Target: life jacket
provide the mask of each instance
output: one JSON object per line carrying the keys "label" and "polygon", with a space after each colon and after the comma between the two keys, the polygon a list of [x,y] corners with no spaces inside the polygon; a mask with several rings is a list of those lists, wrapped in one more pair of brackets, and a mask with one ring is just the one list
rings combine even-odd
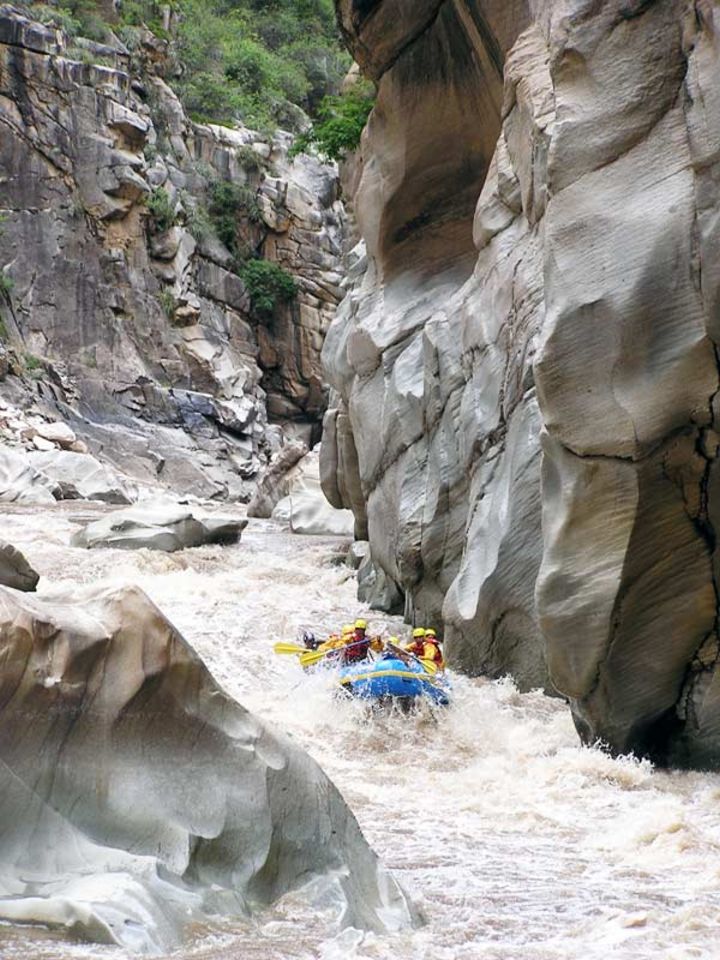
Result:
{"label": "life jacket", "polygon": [[424,646],[429,645],[433,654],[428,657],[428,652],[425,648],[422,655],[423,659],[429,659],[439,666],[444,665],[443,655],[436,638],[426,638],[424,640]]}
{"label": "life jacket", "polygon": [[354,662],[363,660],[367,657],[370,644],[370,638],[365,635],[359,636],[355,633],[350,639],[344,651],[344,658],[345,662]]}

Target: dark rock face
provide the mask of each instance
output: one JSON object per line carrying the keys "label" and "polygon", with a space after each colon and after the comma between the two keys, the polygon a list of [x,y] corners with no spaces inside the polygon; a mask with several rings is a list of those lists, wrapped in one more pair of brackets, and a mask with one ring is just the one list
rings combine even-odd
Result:
{"label": "dark rock face", "polygon": [[501,3],[473,1],[405,6],[385,0],[362,20],[341,0],[339,14],[362,67],[379,81],[378,103],[362,143],[363,166],[354,206],[368,253],[327,337],[323,358],[337,396],[327,419],[344,427],[327,432],[323,446],[323,481],[329,497],[351,507],[369,532],[372,561],[406,592],[407,614],[423,622],[444,618],[449,660],[469,672],[512,673],[524,687],[542,685],[568,696],[582,737],[684,763],[720,765],[716,560],[718,271],[717,188],[720,113],[716,108],[718,15],[711,3]]}
{"label": "dark rock face", "polygon": [[8,543],[0,540],[0,584],[20,591],[35,591],[40,576],[29,563],[21,551]]}
{"label": "dark rock face", "polygon": [[[160,76],[132,77],[127,57],[108,49],[111,68],[72,61],[64,34],[28,20],[8,6],[0,8],[0,213],[5,217],[0,236],[0,271],[13,283],[9,294],[0,293],[0,340],[8,339],[20,358],[29,355],[43,362],[28,381],[27,397],[70,424],[91,449],[142,479],[158,480],[197,495],[250,497],[253,478],[282,440],[278,424],[310,441],[317,439],[325,403],[320,366],[321,343],[341,293],[339,267],[345,219],[333,171],[306,157],[288,163],[286,135],[265,143],[250,131],[193,125]],[[232,253],[212,234],[206,214],[214,184],[227,181],[244,190],[245,207],[237,212],[237,241],[250,254],[260,254],[296,277],[298,296],[292,305],[279,306],[271,323],[257,318],[242,280],[232,270]],[[165,197],[165,219],[153,219],[153,204]],[[0,390],[11,392],[7,367]]]}
{"label": "dark rock face", "polygon": [[0,815],[0,915],[4,920],[58,925],[92,940],[118,944],[142,954],[166,952],[179,944],[185,925],[210,913],[245,914],[312,880],[326,883],[325,898],[345,905],[343,922],[379,931],[411,923],[411,913],[402,891],[377,861],[339,793],[310,758],[229,698],[217,685],[195,653],[139,589],[92,589],[79,595],[54,596],[51,603],[0,587]]}

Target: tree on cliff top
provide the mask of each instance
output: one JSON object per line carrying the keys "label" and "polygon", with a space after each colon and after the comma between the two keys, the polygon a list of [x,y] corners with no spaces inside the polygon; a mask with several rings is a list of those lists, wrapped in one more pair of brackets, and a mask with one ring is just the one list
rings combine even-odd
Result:
{"label": "tree on cliff top", "polygon": [[[279,127],[300,131],[307,123],[306,116],[315,117],[323,98],[337,93],[351,60],[342,46],[335,20],[333,0],[171,0],[165,4],[155,0],[121,0],[117,6],[104,0],[60,0],[56,3],[31,4],[36,14],[46,21],[53,20],[65,30],[101,41],[108,37],[111,25],[127,43],[132,41],[132,29],[145,25],[156,34],[172,41],[178,63],[178,76],[169,78],[193,119],[201,122],[240,123],[266,131]],[[163,11],[172,10],[170,34],[163,29]]]}

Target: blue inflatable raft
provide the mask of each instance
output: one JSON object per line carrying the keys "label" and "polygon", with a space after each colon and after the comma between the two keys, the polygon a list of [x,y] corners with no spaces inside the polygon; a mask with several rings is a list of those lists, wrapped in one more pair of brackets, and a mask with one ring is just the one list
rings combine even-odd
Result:
{"label": "blue inflatable raft", "polygon": [[397,700],[407,703],[424,697],[439,705],[449,705],[450,686],[444,674],[428,674],[420,664],[404,662],[398,658],[388,656],[375,660],[365,660],[343,667],[339,671],[339,683],[344,691],[350,695],[363,699],[378,701]]}

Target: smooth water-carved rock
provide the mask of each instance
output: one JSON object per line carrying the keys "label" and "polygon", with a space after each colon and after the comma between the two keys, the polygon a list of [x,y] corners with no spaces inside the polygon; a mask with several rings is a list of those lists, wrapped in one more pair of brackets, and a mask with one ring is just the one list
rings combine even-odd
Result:
{"label": "smooth water-carved rock", "polygon": [[285,496],[277,502],[272,512],[272,518],[288,523],[292,533],[310,535],[326,535],[352,537],[355,527],[354,517],[351,511],[334,509],[325,498],[321,489],[319,471],[319,450],[314,450],[304,456],[291,470],[284,481],[287,492]]}
{"label": "smooth water-carved rock", "polygon": [[383,931],[407,925],[413,919],[402,891],[375,858],[341,796],[311,759],[286,739],[274,733],[221,690],[195,652],[138,588],[94,588],[73,595],[56,593],[50,601],[0,587],[0,749],[0,918],[13,922],[49,924],[99,942],[116,943],[136,952],[156,953],[177,947],[188,924],[208,914],[245,915],[314,880],[325,905],[337,902],[339,923]]}
{"label": "smooth water-carved rock", "polygon": [[21,551],[5,541],[0,540],[0,585],[23,591],[35,591],[40,576],[29,563]]}
{"label": "smooth water-carved rock", "polygon": [[31,504],[46,504],[55,502],[58,486],[32,465],[31,461],[25,452],[0,446],[0,502],[13,502]]}
{"label": "smooth water-carved rock", "polygon": [[85,499],[102,501],[113,504],[132,504],[137,498],[137,487],[128,477],[123,477],[109,467],[90,455],[61,450],[49,452],[40,452],[29,455],[30,463],[57,485],[59,499]]}
{"label": "smooth water-carved rock", "polygon": [[325,340],[324,361],[335,392],[323,446],[323,486],[334,505],[350,507],[368,530],[373,562],[407,593],[406,615],[422,622],[444,618],[447,658],[472,673],[515,676],[523,687],[544,686],[568,697],[582,738],[679,762],[720,766],[717,600],[718,324],[719,101],[718,12],[713,3],[542,2],[362,3],[339,0],[340,20],[359,63],[379,84],[378,101],[362,140],[362,172],[353,205],[368,250],[365,271],[354,281]]}
{"label": "smooth water-carved rock", "polygon": [[210,543],[236,543],[248,521],[204,516],[197,509],[161,500],[157,501],[147,501],[124,510],[117,510],[79,530],[72,538],[72,546],[90,548],[106,547],[118,549],[150,549],[171,552]]}

